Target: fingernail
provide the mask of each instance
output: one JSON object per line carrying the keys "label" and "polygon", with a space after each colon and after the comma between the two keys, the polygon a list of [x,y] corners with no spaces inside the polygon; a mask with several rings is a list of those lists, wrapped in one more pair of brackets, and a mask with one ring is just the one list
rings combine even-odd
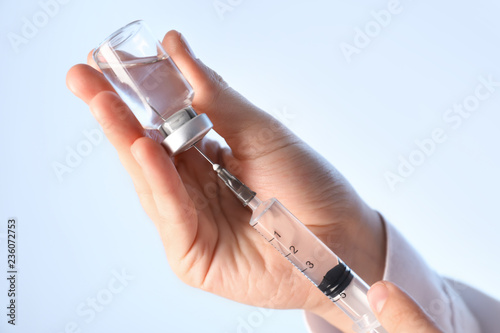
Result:
{"label": "fingernail", "polygon": [[367,296],[371,307],[379,314],[382,310],[387,299],[389,294],[389,290],[383,282],[376,282],[370,289]]}
{"label": "fingernail", "polygon": [[186,50],[195,60],[196,58],[196,57],[192,49],[189,44],[185,38],[182,34],[180,34],[180,38],[182,43],[183,43]]}

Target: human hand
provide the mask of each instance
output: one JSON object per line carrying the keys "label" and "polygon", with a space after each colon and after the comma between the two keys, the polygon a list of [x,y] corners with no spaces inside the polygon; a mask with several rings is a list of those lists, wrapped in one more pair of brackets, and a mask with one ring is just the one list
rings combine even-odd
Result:
{"label": "human hand", "polygon": [[368,299],[371,307],[381,325],[390,333],[437,333],[442,332],[425,312],[415,302],[412,298],[392,283],[385,281],[381,281],[374,284],[370,289],[368,293]]}
{"label": "human hand", "polygon": [[[171,159],[161,145],[147,136],[143,128],[97,68],[89,54],[88,65],[75,65],[67,74],[67,84],[72,92],[86,102],[108,138],[117,150],[122,163],[131,176],[143,207],[155,224],[161,236],[168,260],[174,272],[186,283],[221,296],[251,305],[278,308],[302,308],[316,313],[343,330],[350,330],[352,323],[323,294],[301,275],[270,245],[248,225],[249,213],[216,178],[207,163],[193,148]],[[170,31],[161,43],[195,90],[193,106],[199,113],[206,113],[214,124],[214,128],[226,141],[231,149],[221,147],[216,143],[205,139],[197,145],[213,160],[226,168],[257,192],[262,199],[276,197],[287,207],[369,284],[381,279],[384,270],[385,240],[383,225],[378,214],[366,205],[337,170],[281,124],[249,102],[225,83],[222,78],[196,58],[182,36],[177,31]]]}

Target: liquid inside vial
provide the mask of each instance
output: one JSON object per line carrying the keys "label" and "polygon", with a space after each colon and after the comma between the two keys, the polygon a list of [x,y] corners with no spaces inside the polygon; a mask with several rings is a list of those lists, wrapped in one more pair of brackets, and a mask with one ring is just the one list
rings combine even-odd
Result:
{"label": "liquid inside vial", "polygon": [[176,112],[190,106],[194,95],[192,88],[182,75],[169,56],[157,57],[131,58],[129,61],[124,53],[118,55],[122,63],[101,63],[100,66],[103,73],[113,85],[116,91],[130,108],[137,118],[145,128],[156,129],[168,118]]}

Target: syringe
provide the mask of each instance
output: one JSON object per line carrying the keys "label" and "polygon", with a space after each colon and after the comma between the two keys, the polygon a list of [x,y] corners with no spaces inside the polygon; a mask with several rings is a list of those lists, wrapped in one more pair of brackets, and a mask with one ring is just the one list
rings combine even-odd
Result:
{"label": "syringe", "polygon": [[388,333],[377,320],[370,307],[367,299],[368,285],[344,263],[320,240],[303,224],[275,198],[263,202],[257,198],[255,193],[225,169],[218,164],[213,163],[198,147],[194,146],[211,164],[218,176],[243,204],[253,211],[249,224],[256,230],[289,261],[344,312],[354,321],[353,329],[358,332],[367,333]]}

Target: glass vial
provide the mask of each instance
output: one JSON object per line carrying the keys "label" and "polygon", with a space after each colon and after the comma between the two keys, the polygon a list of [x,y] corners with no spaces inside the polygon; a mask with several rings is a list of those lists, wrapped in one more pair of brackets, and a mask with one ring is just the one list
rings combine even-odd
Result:
{"label": "glass vial", "polygon": [[131,23],[113,33],[94,50],[93,57],[100,69],[119,95],[131,109],[144,128],[159,130],[165,137],[163,144],[171,156],[175,155],[190,148],[193,144],[202,139],[208,131],[212,128],[212,124],[205,114],[198,115],[191,106],[194,95],[193,90],[175,64],[143,21],[139,20]]}

